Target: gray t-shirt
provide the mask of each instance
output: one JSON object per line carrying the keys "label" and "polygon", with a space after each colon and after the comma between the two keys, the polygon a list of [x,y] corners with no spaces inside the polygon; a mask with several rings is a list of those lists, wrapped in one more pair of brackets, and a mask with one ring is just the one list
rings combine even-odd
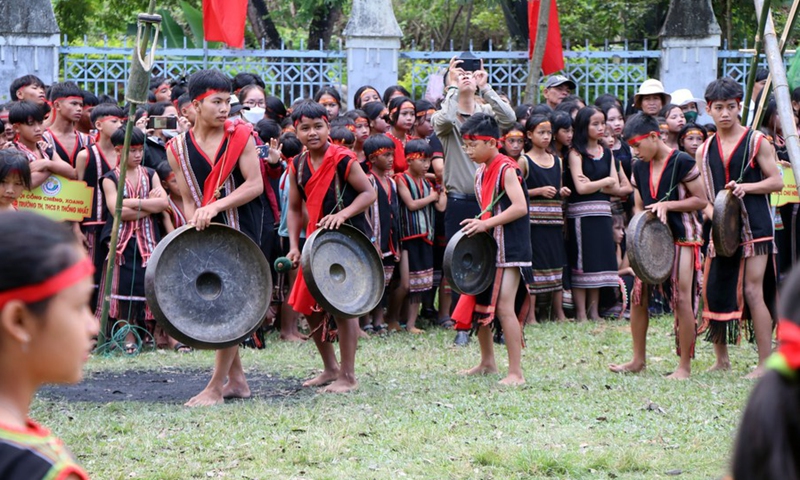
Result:
{"label": "gray t-shirt", "polygon": [[[462,148],[463,144],[461,139],[460,126],[469,115],[458,111],[458,99],[459,91],[454,88],[448,88],[440,110],[433,115],[431,121],[435,134],[442,143],[444,156],[444,164],[443,181],[447,191],[465,194],[474,195],[474,176],[478,165],[471,161]],[[502,130],[509,129],[516,122],[516,116],[511,106],[505,103],[490,86],[480,94],[487,104],[480,104],[476,103],[474,113],[482,112],[494,116]]]}

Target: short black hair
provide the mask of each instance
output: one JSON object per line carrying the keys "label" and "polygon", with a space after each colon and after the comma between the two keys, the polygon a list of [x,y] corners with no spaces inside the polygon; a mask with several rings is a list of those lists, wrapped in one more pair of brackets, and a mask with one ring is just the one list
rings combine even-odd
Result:
{"label": "short black hair", "polygon": [[[0,212],[0,256],[3,260],[0,264],[0,293],[19,288],[39,284],[77,263],[81,258],[81,247],[77,241],[70,224],[55,222],[37,213],[21,211]],[[50,298],[26,306],[35,314],[40,315],[45,314]]]}
{"label": "short black hair", "polygon": [[433,153],[433,149],[427,141],[422,139],[414,139],[408,141],[405,146],[405,155],[409,155],[415,153],[421,153],[428,158],[432,157]]}
{"label": "short black hair", "polygon": [[602,94],[597,97],[594,102],[594,105],[603,109],[606,104],[616,104],[619,108],[622,113],[623,111],[622,106],[622,102],[615,96],[611,94],[605,93],[607,94]]}
{"label": "short black hair", "polygon": [[340,117],[350,118],[355,123],[360,118],[369,120],[369,116],[361,109],[354,109],[347,112]]}
{"label": "short black hair", "polygon": [[343,126],[337,126],[331,128],[330,135],[329,135],[334,144],[335,143],[339,145],[352,145],[356,140],[354,133],[349,129]]}
{"label": "short black hair", "polygon": [[331,128],[340,127],[345,127],[349,129],[354,129],[355,125],[355,121],[353,119],[343,115],[334,118],[330,120]]}
{"label": "short black hair", "polygon": [[731,100],[732,99],[741,100],[744,95],[741,85],[730,77],[724,77],[713,81],[707,86],[704,94],[704,98],[709,106],[712,102],[717,101]]}
{"label": "short black hair", "polygon": [[282,100],[274,96],[267,95],[265,99],[265,117],[271,118],[277,122],[281,122],[287,115],[287,110],[285,105]]}
{"label": "short black hair", "polygon": [[82,90],[84,103],[84,107],[92,107],[97,106],[100,102],[99,98],[92,92],[86,90]]}
{"label": "short black hair", "polygon": [[[141,146],[145,144],[145,134],[138,128],[133,127],[132,131],[131,140],[130,146]],[[111,142],[115,147],[124,145],[124,143],[126,128],[121,128],[113,133],[111,137]]]}
{"label": "short black hair", "polygon": [[189,103],[191,103],[191,99],[188,93],[184,93],[178,97],[176,101],[176,108],[179,110],[179,114],[182,107]]}
{"label": "short black hair", "polygon": [[365,112],[367,116],[370,120],[375,120],[387,109],[384,103],[380,101],[376,101],[374,102],[370,102],[366,104],[362,105],[361,109]]}
{"label": "short black hair", "polygon": [[603,112],[607,119],[609,114],[612,109],[617,109],[624,119],[624,112],[621,106],[614,102],[606,102],[599,105],[595,105]]}
{"label": "short black hair", "polygon": [[14,148],[0,150],[0,182],[11,174],[16,173],[20,176],[25,189],[31,190],[31,178],[30,163],[26,155],[20,151]]}
{"label": "short black hair", "polygon": [[559,111],[568,113],[568,114],[572,115],[572,113],[581,109],[580,105],[577,102],[564,100],[560,104],[556,106],[555,111],[559,113]]}
{"label": "short black hair", "polygon": [[405,96],[398,96],[389,101],[388,105],[390,122],[393,126],[396,123],[399,117],[401,107],[405,103],[409,103],[415,108],[414,112],[416,116],[416,107],[413,101],[409,98]]}
{"label": "short black hair", "polygon": [[272,119],[265,118],[258,121],[255,127],[261,140],[262,140],[267,146],[272,139],[279,138],[282,130],[280,125]]}
{"label": "short black hair", "polygon": [[[527,132],[534,131],[538,125],[546,122],[550,122],[550,117],[546,115],[537,114],[535,115],[531,115],[526,122],[524,128],[520,128],[519,131]],[[515,124],[521,127],[523,125]],[[514,129],[512,127],[509,131]]]}
{"label": "short black hair", "polygon": [[419,117],[423,116],[428,110],[434,110],[435,106],[429,101],[424,99],[421,99],[414,102],[415,108],[416,116]]}
{"label": "short black hair", "polygon": [[232,87],[235,92],[237,92],[247,85],[255,85],[259,86],[263,89],[265,89],[266,85],[264,81],[258,74],[246,72],[241,72],[234,76],[232,83]]}
{"label": "short black hair", "polygon": [[45,83],[35,75],[26,75],[17,78],[13,80],[11,84],[9,89],[10,95],[10,100],[17,100],[17,96],[16,94],[18,90],[32,85],[45,89]]}
{"label": "short black hair", "polygon": [[172,169],[168,161],[162,161],[155,165],[154,169],[158,175],[159,179],[162,181],[167,181],[169,175],[173,173]]}
{"label": "short black hair", "polygon": [[289,132],[285,132],[281,134],[279,141],[280,145],[282,145],[281,152],[288,160],[303,152],[303,146],[298,137],[293,133]]}
{"label": "short black hair", "polygon": [[680,106],[672,103],[669,103],[664,106],[659,113],[659,116],[666,118],[668,117],[670,112],[674,109],[678,108],[678,109],[682,108]]}
{"label": "short black hair", "polygon": [[104,117],[111,116],[122,118],[126,115],[121,108],[114,104],[100,104],[94,108],[91,113],[90,118],[91,123],[93,124],[100,119]]}
{"label": "short black hair", "polygon": [[390,97],[399,91],[405,97],[411,98],[410,92],[407,89],[400,85],[393,85],[386,88],[382,97],[383,102],[388,105],[390,102]]}
{"label": "short black hair", "polygon": [[45,113],[41,106],[35,103],[28,101],[20,101],[11,103],[9,110],[9,122],[12,124],[20,124],[27,123],[31,120],[38,122],[43,122],[45,117]]}
{"label": "short black hair", "polygon": [[761,67],[756,70],[755,79],[756,83],[757,82],[763,81],[767,79],[769,75],[769,70],[766,68]]}
{"label": "short black hair", "polygon": [[188,91],[191,99],[194,100],[208,91],[213,90],[227,92],[231,92],[232,86],[230,79],[219,70],[210,69],[208,70],[201,70],[192,74],[189,80],[188,87]]}
{"label": "short black hair", "polygon": [[299,123],[303,117],[313,119],[323,118],[328,122],[328,113],[325,107],[314,101],[306,100],[295,107],[291,116],[293,123]]}
{"label": "short black hair", "polygon": [[150,79],[149,85],[149,89],[151,92],[155,90],[160,86],[165,83],[168,83],[167,77],[163,76],[155,76]]}
{"label": "short black hair", "polygon": [[76,83],[67,81],[69,82],[62,82],[53,84],[50,88],[48,99],[53,102],[61,98],[72,97],[80,97],[83,101],[83,92]]}
{"label": "short black hair", "polygon": [[389,137],[384,134],[373,134],[364,141],[363,147],[364,155],[368,158],[379,150],[386,149],[395,150],[395,144]]}
{"label": "short black hair", "polygon": [[800,86],[799,86],[793,90],[791,94],[791,100],[795,102],[800,102]]}
{"label": "short black hair", "polygon": [[658,121],[653,117],[642,112],[640,112],[628,118],[625,124],[622,136],[627,141],[633,138],[653,132],[660,133],[660,126]]}
{"label": "short black hair", "polygon": [[499,140],[501,134],[499,126],[496,120],[493,116],[481,112],[471,116],[461,125],[461,132],[462,136],[475,135],[491,137]]}
{"label": "short black hair", "polygon": [[522,123],[530,117],[533,105],[529,103],[524,103],[515,107],[514,109],[516,121]]}
{"label": "short black hair", "polygon": [[149,116],[163,116],[167,107],[174,107],[173,103],[167,102],[158,102],[156,103],[146,105],[147,112]]}
{"label": "short black hair", "polygon": [[118,105],[118,104],[117,100],[109,95],[105,94],[103,94],[98,96],[98,104],[103,104],[108,103]]}
{"label": "short black hair", "polygon": [[314,102],[319,102],[319,101],[323,95],[328,95],[334,98],[339,106],[341,107],[341,102],[342,102],[340,93],[332,86],[323,86],[316,92],[313,98]]}
{"label": "short black hair", "polygon": [[545,103],[534,105],[530,112],[530,116],[537,115],[544,115],[553,116],[554,110],[550,106]]}

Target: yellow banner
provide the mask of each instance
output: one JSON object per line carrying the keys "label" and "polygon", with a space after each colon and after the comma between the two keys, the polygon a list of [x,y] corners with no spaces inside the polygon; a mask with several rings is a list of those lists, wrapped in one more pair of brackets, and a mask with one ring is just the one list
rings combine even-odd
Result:
{"label": "yellow banner", "polygon": [[782,172],[782,174],[784,185],[783,189],[779,192],[771,194],[771,205],[779,207],[791,203],[800,203],[800,199],[798,195],[797,183],[792,169],[779,166]]}
{"label": "yellow banner", "polygon": [[71,180],[58,175],[51,175],[41,186],[29,191],[24,191],[17,201],[17,209],[22,210],[28,210],[36,212],[58,221],[71,221],[78,222],[91,215],[92,200],[94,189],[88,186],[86,182]]}

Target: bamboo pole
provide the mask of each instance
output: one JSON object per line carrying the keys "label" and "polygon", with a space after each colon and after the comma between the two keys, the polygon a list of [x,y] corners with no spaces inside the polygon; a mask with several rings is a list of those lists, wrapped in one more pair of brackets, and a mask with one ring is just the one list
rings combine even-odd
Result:
{"label": "bamboo pole", "polygon": [[548,33],[548,23],[550,8],[550,0],[541,0],[539,8],[536,37],[535,37],[533,54],[529,64],[528,80],[526,86],[525,103],[534,103],[537,98],[537,86],[539,81],[541,68],[545,52]]}
{"label": "bamboo pole", "polygon": [[[782,33],[779,45],[782,57],[786,50],[788,38],[792,31],[797,18],[798,7],[800,7],[800,0],[794,0],[788,19],[788,21]],[[759,128],[763,119],[763,114],[766,107],[768,95],[763,94],[758,104],[752,125],[753,128]],[[765,83],[763,91],[768,92],[771,87],[772,79],[771,72]]]}
{"label": "bamboo pole", "polygon": [[[761,49],[762,51],[763,35],[767,18],[771,16],[767,15],[772,0],[756,0],[756,12],[760,17],[759,26],[756,35],[754,49],[754,56],[751,62],[746,88],[741,121],[746,126],[750,111],[749,105],[752,98],[752,92],[755,84],[755,80]],[[763,4],[759,7],[759,3]]]}
{"label": "bamboo pole", "polygon": [[770,12],[763,9],[764,0],[754,0],[756,10],[766,16],[766,23],[762,17],[761,22],[765,24],[764,36],[764,44],[767,60],[774,83],[774,92],[781,126],[785,142],[792,166],[793,172],[800,172],[800,140],[794,118],[794,113],[792,109],[790,91],[781,49],[778,42]]}
{"label": "bamboo pole", "polygon": [[[102,301],[101,322],[98,345],[98,349],[103,349],[107,341],[106,335],[108,324],[108,320],[112,282],[115,265],[119,230],[122,214],[122,207],[127,169],[127,162],[134,125],[133,119],[136,113],[137,103],[128,97],[130,104],[123,148],[119,161],[120,171],[118,182],[115,210],[109,245],[109,253],[105,276],[104,292],[102,292]],[[143,33],[139,39],[139,44],[134,49],[133,62],[137,62],[137,57],[143,60],[146,56],[149,42],[152,31],[152,23],[144,23]],[[148,15],[152,16],[155,11],[156,0],[149,0]],[[149,68],[145,73],[149,76]],[[132,72],[137,68],[132,66]]]}

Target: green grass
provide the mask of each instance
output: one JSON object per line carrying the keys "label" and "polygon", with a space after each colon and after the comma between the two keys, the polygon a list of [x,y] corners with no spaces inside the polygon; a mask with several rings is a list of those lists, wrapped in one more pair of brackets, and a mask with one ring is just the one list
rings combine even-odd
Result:
{"label": "green grass", "polygon": [[[639,375],[618,375],[608,372],[607,363],[629,360],[630,339],[626,322],[550,324],[526,328],[527,347],[522,353],[527,385],[513,389],[497,385],[500,376],[462,377],[455,373],[478,362],[477,344],[473,341],[468,348],[451,348],[452,332],[435,329],[419,337],[401,334],[359,342],[356,372],[361,383],[359,390],[348,395],[321,395],[307,389],[279,400],[258,398],[208,409],[187,409],[178,405],[121,402],[105,404],[36,401],[31,415],[59,434],[95,479],[179,479],[202,478],[261,479],[424,479],[618,478],[622,479],[685,478],[718,478],[725,474],[736,426],[752,383],[741,378],[756,361],[754,349],[748,345],[732,349],[733,373],[706,373],[714,358],[710,345],[699,341],[692,380],[678,383],[661,378],[676,365],[671,319],[663,318],[650,323],[648,371]],[[246,370],[302,379],[311,375],[322,365],[312,344],[284,344],[271,335],[266,350],[242,350]],[[196,352],[189,355],[149,353],[133,358],[93,358],[87,367],[93,372],[174,367],[211,370],[213,352]],[[496,349],[501,372],[506,366],[505,348]]]}

